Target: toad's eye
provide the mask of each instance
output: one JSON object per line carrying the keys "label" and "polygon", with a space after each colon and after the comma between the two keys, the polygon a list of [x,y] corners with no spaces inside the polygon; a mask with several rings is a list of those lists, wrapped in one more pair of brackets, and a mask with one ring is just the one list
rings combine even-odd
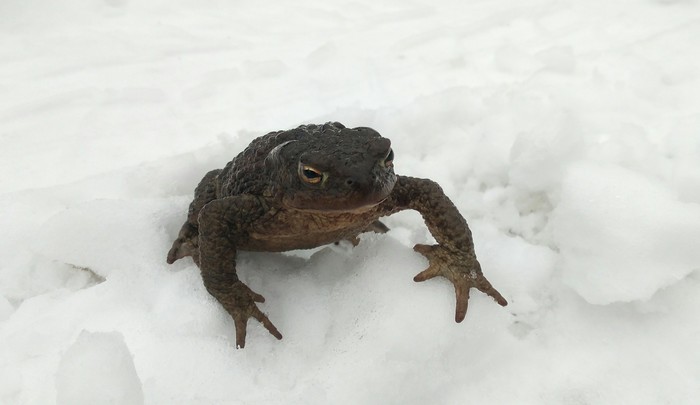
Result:
{"label": "toad's eye", "polygon": [[383,163],[385,167],[389,168],[393,166],[394,154],[393,149],[390,149],[388,155],[384,158]]}
{"label": "toad's eye", "polygon": [[313,184],[319,183],[323,178],[323,173],[320,171],[308,165],[303,165],[302,163],[299,167],[300,176],[302,180],[308,183]]}

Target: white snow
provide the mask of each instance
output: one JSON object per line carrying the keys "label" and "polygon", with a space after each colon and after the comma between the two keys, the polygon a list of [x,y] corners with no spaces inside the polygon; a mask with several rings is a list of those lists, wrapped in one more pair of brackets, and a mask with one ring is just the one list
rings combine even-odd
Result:
{"label": "white snow", "polygon": [[624,168],[587,163],[579,163],[569,168],[563,183],[561,199],[552,216],[553,235],[562,254],[562,274],[565,282],[589,302],[596,304],[650,299],[658,290],[674,284],[696,270],[700,261],[700,205],[681,202],[661,185],[639,174]]}
{"label": "white snow", "polygon": [[133,363],[132,356],[124,342],[123,336],[118,332],[98,333],[82,332],[61,358],[56,376],[57,404],[74,405],[83,404],[90,405],[113,404],[135,405],[144,403],[142,388]]}
{"label": "white snow", "polygon": [[[180,404],[387,404],[512,404],[700,404],[700,245],[700,2],[692,0],[553,1],[549,0],[409,1],[251,1],[7,0],[0,2],[0,314],[0,404],[109,403]],[[203,287],[198,270],[188,258],[168,267],[164,257],[184,218],[194,187],[206,171],[223,165],[256,137],[269,131],[329,120],[375,128],[393,141],[398,173],[436,179],[470,223],[484,273],[510,302],[504,309],[474,290],[465,322],[454,324],[454,289],[443,279],[416,284],[411,280],[428,262],[410,247],[432,241],[418,214],[406,212],[385,219],[392,231],[385,235],[363,234],[359,247],[326,247],[310,252],[240,254],[239,275],[268,301],[260,306],[285,336],[280,342],[251,321],[245,350],[235,350],[233,321]]]}

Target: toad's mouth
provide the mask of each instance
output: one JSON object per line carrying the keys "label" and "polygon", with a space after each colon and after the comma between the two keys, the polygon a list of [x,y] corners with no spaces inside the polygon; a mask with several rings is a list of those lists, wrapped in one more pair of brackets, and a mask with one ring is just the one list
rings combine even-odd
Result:
{"label": "toad's mouth", "polygon": [[283,201],[284,205],[288,208],[304,212],[325,213],[363,213],[373,209],[386,200],[389,196],[393,187],[383,187],[371,193],[352,193],[348,195],[309,195],[302,193],[285,197]]}
{"label": "toad's mouth", "polygon": [[370,211],[385,201],[388,197],[388,196],[376,202],[368,203],[363,205],[351,207],[335,207],[331,206],[321,207],[297,207],[289,206],[298,211],[313,213],[339,213],[361,214]]}

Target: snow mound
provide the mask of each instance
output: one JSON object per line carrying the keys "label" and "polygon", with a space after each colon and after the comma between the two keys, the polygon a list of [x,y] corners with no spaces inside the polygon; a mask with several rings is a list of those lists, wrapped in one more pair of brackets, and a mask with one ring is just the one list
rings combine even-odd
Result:
{"label": "snow mound", "polygon": [[122,335],[117,332],[110,332],[92,333],[83,331],[75,342],[70,346],[61,359],[56,377],[57,405],[118,405],[129,405],[144,404],[144,399],[141,382],[136,372],[132,357]]}
{"label": "snow mound", "polygon": [[675,283],[700,267],[700,252],[697,243],[700,238],[700,209],[698,205],[681,202],[666,188],[638,173],[617,166],[582,162],[571,166],[565,176],[561,193],[561,200],[554,212],[551,225],[555,242],[561,250],[561,262],[564,282],[590,303],[605,304],[648,299],[659,290]]}

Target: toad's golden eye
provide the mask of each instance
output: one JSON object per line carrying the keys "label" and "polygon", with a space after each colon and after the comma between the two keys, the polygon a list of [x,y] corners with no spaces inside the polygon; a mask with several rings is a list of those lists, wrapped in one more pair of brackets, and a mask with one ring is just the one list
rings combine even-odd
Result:
{"label": "toad's golden eye", "polygon": [[301,179],[306,182],[312,184],[320,183],[323,178],[323,173],[320,171],[308,165],[303,165],[303,164],[299,166],[299,171]]}
{"label": "toad's golden eye", "polygon": [[393,149],[390,149],[389,152],[383,161],[385,167],[389,168],[393,166],[394,154]]}

